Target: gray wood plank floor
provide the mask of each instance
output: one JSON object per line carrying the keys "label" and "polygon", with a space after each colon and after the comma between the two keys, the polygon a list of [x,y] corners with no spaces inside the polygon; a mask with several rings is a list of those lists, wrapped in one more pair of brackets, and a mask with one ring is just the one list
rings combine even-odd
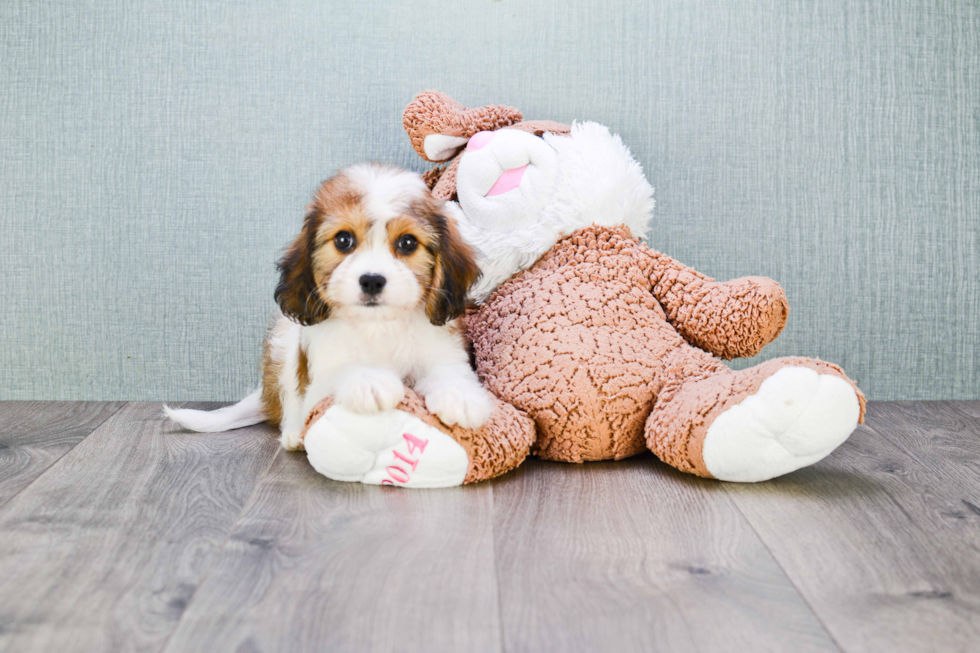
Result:
{"label": "gray wood plank floor", "polygon": [[282,452],[269,426],[208,435],[182,432],[163,420],[158,404],[0,402],[0,651],[294,652],[300,651],[974,651],[980,641],[980,402],[871,403],[866,425],[829,458],[813,467],[762,485],[722,484],[679,474],[648,455],[620,462],[572,466],[534,460],[495,482],[451,490],[407,491],[332,482],[314,473],[301,454]]}
{"label": "gray wood plank floor", "polygon": [[0,505],[3,505],[41,474],[125,404],[121,403],[65,402],[4,402],[0,411]]}

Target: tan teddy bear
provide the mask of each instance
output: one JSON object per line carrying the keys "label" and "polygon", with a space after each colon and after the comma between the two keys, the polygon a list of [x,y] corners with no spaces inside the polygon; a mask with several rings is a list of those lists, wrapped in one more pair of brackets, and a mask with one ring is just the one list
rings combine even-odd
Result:
{"label": "tan teddy bear", "polygon": [[[464,237],[478,251],[483,278],[471,292],[477,304],[465,319],[480,378],[501,401],[490,423],[478,431],[446,428],[430,415],[412,392],[393,416],[343,416],[327,402],[308,420],[307,449],[316,468],[337,478],[313,441],[342,437],[353,443],[365,432],[386,432],[387,441],[408,446],[416,432],[459,445],[433,446],[432,468],[443,471],[414,479],[425,453],[408,466],[400,456],[379,451],[371,470],[365,470],[359,480],[409,486],[450,485],[484,479],[517,466],[529,447],[542,458],[570,462],[619,459],[650,449],[665,462],[685,472],[731,481],[763,481],[817,462],[843,442],[863,418],[864,396],[838,366],[810,358],[780,358],[736,373],[719,360],[755,355],[783,329],[789,307],[778,283],[758,276],[719,283],[640,243],[653,213],[652,189],[622,141],[598,123],[561,124],[545,121],[524,121],[517,110],[499,105],[468,109],[443,94],[427,90],[416,97],[405,110],[404,125],[416,152],[428,161],[450,161],[425,175],[435,195],[445,200]],[[397,420],[399,426],[382,425],[383,419]]]}

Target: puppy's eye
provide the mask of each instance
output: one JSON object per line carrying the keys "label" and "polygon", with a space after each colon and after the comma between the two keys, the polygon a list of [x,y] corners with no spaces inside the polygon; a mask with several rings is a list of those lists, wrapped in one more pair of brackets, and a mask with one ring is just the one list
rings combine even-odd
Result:
{"label": "puppy's eye", "polygon": [[417,249],[419,244],[417,238],[410,234],[404,234],[396,241],[396,248],[399,253],[405,255],[411,254]]}
{"label": "puppy's eye", "polygon": [[333,241],[336,248],[342,253],[350,252],[356,245],[356,240],[352,233],[346,231],[342,231],[335,234]]}

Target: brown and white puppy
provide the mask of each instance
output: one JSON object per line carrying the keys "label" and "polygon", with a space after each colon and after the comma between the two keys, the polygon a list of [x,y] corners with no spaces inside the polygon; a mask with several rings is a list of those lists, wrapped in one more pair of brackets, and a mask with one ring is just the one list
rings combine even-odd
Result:
{"label": "brown and white puppy", "polygon": [[309,209],[302,229],[279,264],[282,278],[274,294],[282,312],[270,330],[262,357],[263,388],[235,405],[210,412],[164,407],[168,415],[186,428],[199,431],[220,431],[264,421],[280,425],[285,449],[301,448],[300,434],[307,414],[327,395],[352,412],[369,413],[393,409],[403,398],[406,381],[425,398],[427,408],[446,424],[475,428],[487,422],[493,404],[471,368],[457,319],[463,313],[467,291],[480,275],[472,252],[439,202],[434,200],[418,174],[372,163],[351,166],[322,184]]}

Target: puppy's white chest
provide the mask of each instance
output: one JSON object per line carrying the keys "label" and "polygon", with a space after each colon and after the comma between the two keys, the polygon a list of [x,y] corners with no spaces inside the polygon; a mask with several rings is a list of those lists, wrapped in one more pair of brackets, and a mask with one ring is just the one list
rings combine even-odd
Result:
{"label": "puppy's white chest", "polygon": [[335,323],[329,322],[307,328],[304,334],[304,344],[310,364],[310,371],[314,381],[319,376],[330,375],[349,367],[356,366],[382,367],[391,370],[403,378],[411,374],[418,364],[420,353],[424,348],[424,336],[413,319],[400,320],[358,321],[339,320]]}

